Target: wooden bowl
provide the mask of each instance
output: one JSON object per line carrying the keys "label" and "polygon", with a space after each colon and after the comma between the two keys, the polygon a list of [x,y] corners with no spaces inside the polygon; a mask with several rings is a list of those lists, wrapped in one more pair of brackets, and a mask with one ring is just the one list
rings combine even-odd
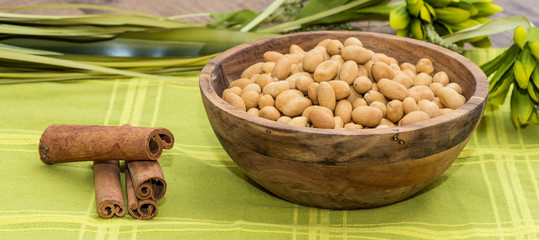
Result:
{"label": "wooden bowl", "polygon": [[[487,78],[475,64],[457,53],[432,44],[417,40],[376,33],[336,31],[317,32],[290,34],[239,45],[220,54],[205,66],[200,75],[200,89],[205,109],[213,130],[226,152],[249,177],[276,195],[295,203],[309,206],[334,209],[372,208],[397,202],[409,197],[425,187],[448,168],[463,149],[481,118],[485,107],[489,86]],[[366,48],[392,56],[401,63],[407,61],[413,63],[424,57],[431,58],[436,71],[447,71],[451,81],[461,84],[467,102],[463,106],[445,115],[422,122],[394,128],[353,130],[333,130],[291,126],[253,116],[225,102],[220,96],[229,83],[238,78],[244,69],[256,62],[263,61],[263,53],[272,50],[287,53],[290,45],[296,44],[305,49],[311,49],[320,41],[327,38],[343,40],[353,36],[359,38]]]}

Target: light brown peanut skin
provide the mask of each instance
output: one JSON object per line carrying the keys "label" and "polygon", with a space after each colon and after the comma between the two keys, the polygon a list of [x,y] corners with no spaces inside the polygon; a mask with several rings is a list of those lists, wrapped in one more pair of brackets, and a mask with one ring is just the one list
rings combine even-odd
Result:
{"label": "light brown peanut skin", "polygon": [[383,114],[381,110],[375,107],[365,106],[361,106],[356,108],[355,108],[352,113],[352,119],[353,119],[355,123],[368,127],[374,127],[378,126],[380,122],[383,117]]}
{"label": "light brown peanut skin", "polygon": [[415,111],[407,114],[400,120],[398,125],[401,126],[414,123],[420,122],[426,120],[430,119],[429,118],[428,114],[422,111]]}
{"label": "light brown peanut skin", "polygon": [[327,82],[321,82],[318,88],[317,95],[318,102],[320,106],[326,107],[332,111],[335,109],[336,104],[336,100],[335,93],[332,86]]}
{"label": "light brown peanut skin", "polygon": [[352,105],[348,100],[344,99],[338,102],[335,109],[335,116],[339,116],[342,119],[343,123],[349,123],[351,120],[351,118],[353,107]]}
{"label": "light brown peanut skin", "polygon": [[314,127],[320,128],[333,129],[335,126],[335,122],[333,114],[329,114],[332,112],[325,111],[321,109],[317,108],[315,108],[309,113],[309,118]]}

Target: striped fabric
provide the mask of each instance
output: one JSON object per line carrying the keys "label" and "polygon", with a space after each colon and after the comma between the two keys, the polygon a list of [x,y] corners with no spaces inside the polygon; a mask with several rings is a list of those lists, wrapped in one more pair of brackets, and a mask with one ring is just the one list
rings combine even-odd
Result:
{"label": "striped fabric", "polygon": [[[473,137],[453,165],[431,185],[408,200],[385,207],[365,210],[337,211],[298,206],[273,196],[248,179],[221,148],[208,123],[200,98],[197,73],[184,76],[185,82],[177,83],[140,79],[104,81],[100,80],[57,83],[22,84],[0,86],[0,174],[1,178],[0,209],[0,239],[269,239],[311,240],[352,239],[539,239],[539,126],[530,126],[522,130],[515,130],[511,124],[507,105],[495,110],[489,107]],[[127,215],[122,218],[102,219],[97,215],[91,163],[78,163],[46,165],[39,160],[37,149],[40,135],[47,126],[53,124],[81,124],[153,126],[166,127],[174,133],[177,142],[173,149],[165,152],[160,159],[168,185],[166,196],[159,203],[158,217],[148,221],[136,220]],[[468,52],[467,56],[479,63],[493,57],[500,51],[494,49]]]}

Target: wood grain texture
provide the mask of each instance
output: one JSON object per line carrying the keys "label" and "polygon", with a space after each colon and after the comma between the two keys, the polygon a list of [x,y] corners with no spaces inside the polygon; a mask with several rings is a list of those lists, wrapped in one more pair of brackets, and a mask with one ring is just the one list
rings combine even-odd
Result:
{"label": "wood grain texture", "polygon": [[[480,120],[484,109],[488,92],[488,80],[478,67],[462,56],[443,48],[415,40],[373,33],[349,32],[318,32],[297,34],[257,41],[230,49],[212,60],[201,72],[200,85],[204,106],[212,127],[223,147],[235,162],[253,179],[279,196],[297,203],[326,208],[358,208],[384,205],[404,199],[419,190],[445,170],[459,154]],[[285,52],[291,44],[298,44],[304,49],[310,49],[323,39],[331,38],[343,41],[350,36],[357,36],[366,48],[392,56],[401,62],[417,62],[420,58],[429,57],[438,71],[446,71],[451,79],[461,85],[468,102],[463,106],[449,114],[419,123],[389,129],[347,130],[330,130],[290,126],[253,116],[230,105],[219,97],[223,90],[248,66],[263,59],[263,53],[269,50]]]}
{"label": "wood grain texture", "polygon": [[[259,11],[271,4],[272,0],[238,0],[232,1],[210,0],[155,0],[151,1],[143,0],[19,0],[15,1],[11,0],[0,0],[0,6],[14,6],[44,4],[94,4],[132,10],[163,16],[170,16],[193,13],[220,12],[225,12],[238,10],[246,8]],[[539,27],[539,9],[536,0],[523,0],[519,1],[509,0],[496,0],[495,3],[503,7],[504,11],[491,17],[499,17],[521,15],[528,17],[532,23]],[[504,47],[512,43],[512,31],[494,35],[492,38],[493,46]],[[83,9],[61,9],[59,10],[45,10],[33,11],[38,13],[59,14],[70,14],[95,13],[95,10]],[[371,31],[388,33],[392,33],[395,31],[386,26],[382,27],[365,24],[362,28],[366,31]],[[204,21],[210,18],[195,18],[194,21]]]}

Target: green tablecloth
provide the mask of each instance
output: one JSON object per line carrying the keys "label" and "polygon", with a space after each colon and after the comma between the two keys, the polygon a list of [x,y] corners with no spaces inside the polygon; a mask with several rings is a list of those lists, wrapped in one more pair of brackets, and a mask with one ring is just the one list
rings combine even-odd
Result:
{"label": "green tablecloth", "polygon": [[[535,239],[539,238],[539,126],[531,126],[522,130],[515,130],[511,124],[507,105],[496,111],[487,110],[477,130],[460,156],[449,169],[431,185],[408,200],[385,207],[365,210],[339,211],[311,208],[293,204],[271,195],[249,180],[221,148],[208,123],[200,98],[197,75],[185,76],[186,84],[143,79],[79,81],[73,82],[24,84],[0,86],[0,174],[1,178],[0,211],[0,239],[295,239]],[[167,195],[159,203],[159,215],[150,221],[136,220],[127,215],[123,218],[101,219],[96,212],[91,163],[80,163],[45,165],[39,159],[37,150],[40,135],[49,124],[81,124],[119,125],[127,123],[137,126],[157,126],[169,128],[177,138],[173,150],[165,151],[160,160],[168,185]],[[475,61],[483,61],[494,56],[498,51],[479,50],[467,55]]]}

